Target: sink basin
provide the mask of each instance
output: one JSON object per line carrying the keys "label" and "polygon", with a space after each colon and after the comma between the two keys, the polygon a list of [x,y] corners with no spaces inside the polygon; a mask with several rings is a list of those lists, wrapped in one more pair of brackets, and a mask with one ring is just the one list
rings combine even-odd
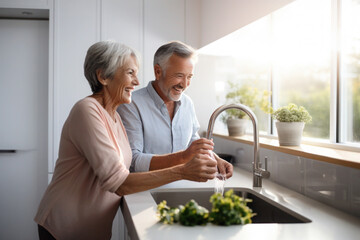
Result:
{"label": "sink basin", "polygon": [[[253,201],[247,204],[257,215],[252,218],[253,223],[306,223],[311,222],[311,220],[287,208],[264,196],[250,189],[244,188],[232,188],[235,194],[241,197],[252,199]],[[214,189],[172,189],[171,190],[159,189],[151,191],[151,194],[157,204],[166,199],[168,207],[176,207],[179,205],[185,205],[189,200],[193,199],[200,205],[211,211],[212,206],[209,201],[210,197],[214,192]],[[224,192],[230,189],[225,188]]]}

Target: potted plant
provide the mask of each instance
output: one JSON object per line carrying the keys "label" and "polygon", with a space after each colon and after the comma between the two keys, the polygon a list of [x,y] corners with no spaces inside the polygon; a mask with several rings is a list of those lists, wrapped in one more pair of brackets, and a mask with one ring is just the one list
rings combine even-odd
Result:
{"label": "potted plant", "polygon": [[[257,88],[252,87],[247,84],[240,85],[230,81],[228,82],[230,90],[226,95],[226,103],[239,103],[247,106],[254,111],[257,106],[267,113],[268,111],[264,110],[269,108],[270,104],[268,100],[269,92],[267,91],[260,92]],[[248,117],[244,112],[237,109],[227,109],[221,117],[221,120],[226,124],[228,128],[229,136],[240,136],[245,134],[249,121]]]}
{"label": "potted plant", "polygon": [[299,146],[301,142],[302,135],[305,124],[311,122],[312,118],[306,109],[302,106],[299,107],[291,102],[289,105],[280,108],[275,111],[272,111],[272,117],[277,120],[276,125],[278,136],[280,146]]}

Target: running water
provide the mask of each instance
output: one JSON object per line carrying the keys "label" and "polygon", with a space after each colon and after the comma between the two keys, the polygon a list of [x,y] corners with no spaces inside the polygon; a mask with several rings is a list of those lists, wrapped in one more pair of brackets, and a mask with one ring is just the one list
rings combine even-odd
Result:
{"label": "running water", "polygon": [[224,192],[224,187],[226,179],[226,176],[218,172],[216,174],[215,180],[214,178],[215,184],[215,190],[214,188],[215,193],[221,193],[222,196]]}
{"label": "running water", "polygon": [[[222,174],[218,172],[217,172],[215,177],[214,179],[215,185],[214,192],[217,193],[221,193],[222,196],[224,192],[224,187],[226,179],[226,175]],[[210,154],[213,159],[215,159],[214,153],[211,150]]]}

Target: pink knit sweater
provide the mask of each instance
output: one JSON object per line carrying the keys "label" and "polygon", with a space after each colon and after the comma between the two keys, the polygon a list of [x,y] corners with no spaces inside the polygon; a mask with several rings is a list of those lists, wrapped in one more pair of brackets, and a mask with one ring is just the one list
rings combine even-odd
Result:
{"label": "pink knit sweater", "polygon": [[44,195],[34,220],[45,228],[57,239],[75,239],[79,240],[84,239],[110,239],[113,219],[119,207],[120,197],[114,193],[128,176],[132,156],[127,136],[119,115],[116,112],[116,122],[112,119],[108,113],[94,98],[88,97],[76,103],[70,113],[63,127],[60,144],[59,155],[52,180]]}

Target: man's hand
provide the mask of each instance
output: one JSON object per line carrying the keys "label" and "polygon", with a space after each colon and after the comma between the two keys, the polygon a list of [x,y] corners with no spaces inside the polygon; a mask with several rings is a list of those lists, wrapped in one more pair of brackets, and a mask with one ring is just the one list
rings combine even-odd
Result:
{"label": "man's hand", "polygon": [[213,150],[214,142],[205,138],[200,138],[200,139],[193,141],[189,147],[185,150],[183,151],[182,155],[183,163],[185,163],[189,161],[194,158],[196,154],[208,154],[210,150],[211,151]]}
{"label": "man's hand", "polygon": [[214,178],[217,171],[217,161],[210,157],[211,156],[207,153],[205,154],[196,154],[193,159],[182,165],[182,171],[181,169],[182,178],[188,180],[201,182],[205,182]]}
{"label": "man's hand", "polygon": [[212,154],[214,155],[216,162],[217,160],[217,166],[220,173],[226,176],[226,179],[229,179],[233,174],[233,165],[228,162],[225,160],[221,158],[215,153]]}

